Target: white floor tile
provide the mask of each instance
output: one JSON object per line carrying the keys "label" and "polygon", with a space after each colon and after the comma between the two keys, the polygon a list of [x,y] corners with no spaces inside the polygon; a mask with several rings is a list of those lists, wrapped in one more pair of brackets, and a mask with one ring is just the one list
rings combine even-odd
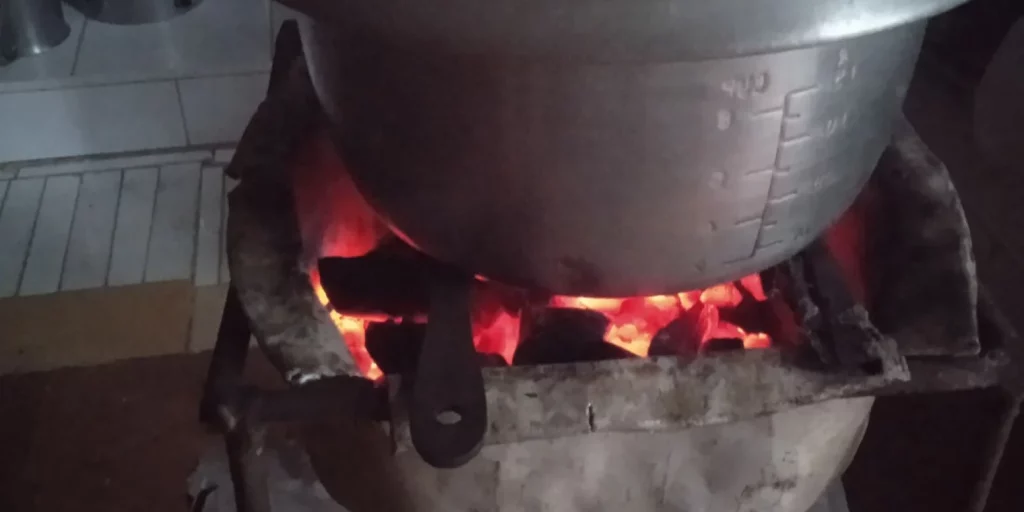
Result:
{"label": "white floor tile", "polygon": [[0,162],[64,157],[103,153],[127,152],[185,146],[186,141],[174,82],[155,82],[49,91],[0,94]]}
{"label": "white floor tile", "polygon": [[47,178],[35,226],[31,244],[19,290],[19,295],[34,295],[52,293],[58,290],[80,183],[79,176],[60,176]]}
{"label": "white floor tile", "polygon": [[107,284],[111,286],[138,284],[143,280],[159,170],[153,168],[124,172],[121,186]]}
{"label": "white floor tile", "polygon": [[234,156],[235,152],[235,148],[231,148],[229,149],[219,149],[215,151],[213,159],[214,162],[221,165],[226,165],[230,163]]}
{"label": "white floor tile", "polygon": [[105,283],[108,270],[122,171],[91,172],[83,175],[75,212],[60,286],[60,290],[73,290],[102,287]]}
{"label": "white floor tile", "polygon": [[172,20],[155,24],[125,26],[90,22],[87,26],[75,71],[75,75],[117,73],[126,70],[155,73],[172,70],[181,75],[194,75],[212,71],[221,72],[227,70],[243,72],[264,69],[270,58],[268,27],[269,22],[265,0],[206,0],[196,8]]}
{"label": "white floor tile", "polygon": [[147,253],[145,279],[146,282],[186,279],[191,278],[195,240],[197,208],[200,180],[200,164],[178,164],[160,168],[153,224]]}
{"label": "white floor tile", "polygon": [[220,240],[222,223],[221,212],[223,193],[223,171],[221,167],[203,167],[200,195],[200,203],[196,255],[195,284],[199,286],[217,284],[220,265]]}
{"label": "white floor tile", "polygon": [[21,58],[6,66],[0,67],[0,82],[38,80],[68,77],[72,75],[73,67],[85,20],[84,16],[74,9],[64,4],[65,19],[71,30],[67,38],[58,46],[38,55]]}
{"label": "white floor tile", "polygon": [[0,94],[23,92],[37,92],[41,91],[130,84],[130,83],[168,81],[184,78],[227,76],[260,72],[269,72],[271,66],[269,62],[261,68],[250,70],[227,69],[220,71],[214,70],[200,74],[184,74],[169,70],[158,72],[139,72],[128,70],[123,70],[116,73],[97,75],[73,75],[69,77],[10,82],[0,81]]}
{"label": "white floor tile", "polygon": [[265,98],[269,73],[264,73],[235,76],[179,80],[179,88],[190,144],[230,143],[238,140],[260,102]]}
{"label": "white floor tile", "polygon": [[18,172],[18,177],[23,178],[100,171],[149,167],[178,163],[204,161],[211,158],[212,152],[208,150],[194,150],[181,152],[148,154],[133,156],[119,156],[111,158],[95,158],[44,164],[24,166]]}
{"label": "white floor tile", "polygon": [[17,290],[37,213],[44,186],[44,179],[16,180],[10,182],[2,209],[0,209],[0,239],[3,245],[0,251],[0,298],[13,296]]}

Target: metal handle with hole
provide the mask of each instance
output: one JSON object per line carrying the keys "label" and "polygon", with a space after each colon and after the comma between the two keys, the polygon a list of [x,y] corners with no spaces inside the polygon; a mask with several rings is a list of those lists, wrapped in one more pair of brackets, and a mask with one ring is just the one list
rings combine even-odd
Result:
{"label": "metal handle with hole", "polygon": [[427,329],[412,387],[409,422],[413,445],[425,462],[439,468],[453,468],[466,463],[479,452],[486,429],[487,416],[483,382],[473,343],[470,310],[471,277],[462,275],[443,275],[432,285]]}

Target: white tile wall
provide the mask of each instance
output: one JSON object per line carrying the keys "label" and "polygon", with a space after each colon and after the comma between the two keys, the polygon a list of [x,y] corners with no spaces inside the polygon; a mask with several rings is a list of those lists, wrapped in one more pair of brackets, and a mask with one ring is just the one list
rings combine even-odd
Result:
{"label": "white tile wall", "polygon": [[137,284],[143,281],[158,178],[158,168],[147,168],[125,173],[122,181],[114,232],[107,284],[113,286]]}
{"label": "white tile wall", "polygon": [[66,157],[90,154],[126,152],[185,146],[186,142],[184,127],[177,99],[177,91],[173,82],[153,82],[62,90],[0,94],[0,162]]}
{"label": "white tile wall", "polygon": [[217,284],[220,266],[221,246],[222,211],[224,174],[222,168],[211,166],[203,169],[201,182],[200,197],[199,220],[197,234],[196,262],[194,280],[196,285],[208,285]]}
{"label": "white tile wall", "polygon": [[199,164],[179,164],[160,168],[152,226],[146,262],[145,281],[152,282],[183,279],[191,278],[196,234],[196,222],[201,168]]}
{"label": "white tile wall", "polygon": [[17,291],[39,205],[45,183],[44,179],[30,179],[28,180],[15,180],[9,183],[3,207],[0,211],[0,238],[3,242],[3,250],[0,250],[0,298],[14,296]]}
{"label": "white tile wall", "polygon": [[[0,69],[0,170],[4,163],[170,148],[237,141],[252,110],[263,97],[277,25],[270,15],[269,0],[206,0],[193,10],[166,22],[127,26],[85,20],[75,9],[66,9],[72,32],[63,44],[40,55],[21,59]],[[190,111],[188,132],[195,140],[186,138],[184,110]],[[183,103],[178,90],[179,80],[187,100]],[[148,162],[140,165],[161,165],[165,162]],[[214,91],[201,90],[209,85]]]}
{"label": "white tile wall", "polygon": [[[65,9],[73,32],[62,45],[39,56],[22,59],[0,71],[0,297],[185,278],[201,284],[229,280],[225,251],[226,195],[234,181],[222,177],[220,167],[229,162],[234,150],[186,149],[190,145],[235,143],[266,91],[273,37],[282,21],[294,14],[279,5],[270,10],[265,0],[208,0],[191,12],[170,22],[126,27],[87,21],[73,9]],[[111,153],[114,157],[84,159],[80,157]],[[200,170],[212,160],[220,164]]]}
{"label": "white tile wall", "polygon": [[213,159],[214,162],[221,165],[226,165],[230,163],[234,156],[235,152],[234,147],[229,149],[219,149],[215,151]]}
{"label": "white tile wall", "polygon": [[237,141],[255,110],[266,95],[269,73],[259,73],[247,75],[179,80],[181,99],[190,144],[211,144]]}
{"label": "white tile wall", "polygon": [[73,290],[102,287],[106,281],[122,174],[119,170],[106,171],[83,174],[60,286],[60,290]]}
{"label": "white tile wall", "polygon": [[33,164],[22,166],[16,175],[21,178],[80,173],[94,171],[114,169],[129,169],[189,162],[200,162],[210,159],[212,152],[208,150],[192,150],[181,152],[155,153],[133,156],[120,156],[109,158],[101,158],[81,159],[65,162],[42,164]]}
{"label": "white tile wall", "polygon": [[46,179],[45,185],[29,251],[19,290],[19,295],[34,295],[56,292],[58,288],[77,198],[80,180],[80,176],[58,176]]}
{"label": "white tile wall", "polygon": [[0,183],[0,238],[3,242],[0,252],[0,298],[169,280],[190,279],[197,285],[211,285],[226,281],[228,276],[224,251],[225,196],[228,188],[220,166],[202,167],[199,162],[129,170],[113,169],[41,178],[16,179]]}

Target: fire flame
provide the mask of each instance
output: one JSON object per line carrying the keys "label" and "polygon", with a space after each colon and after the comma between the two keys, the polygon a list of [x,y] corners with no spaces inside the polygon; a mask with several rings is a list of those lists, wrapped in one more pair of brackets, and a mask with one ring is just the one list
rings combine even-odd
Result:
{"label": "fire flame", "polygon": [[384,321],[388,319],[379,315],[344,315],[334,310],[324,289],[321,284],[320,276],[317,269],[313,269],[310,274],[310,280],[315,293],[319,301],[327,310],[333,322],[339,330],[361,373],[369,379],[376,380],[383,376],[383,372],[370,356],[366,348],[366,329],[371,321]]}
{"label": "fire flame", "polygon": [[[550,301],[550,306],[593,310],[604,314],[610,321],[605,337],[606,341],[641,357],[646,357],[654,336],[683,312],[702,304],[699,322],[702,344],[712,339],[733,338],[742,339],[745,349],[763,349],[771,346],[771,336],[762,332],[747,332],[741,327],[720,318],[720,308],[737,307],[745,298],[735,283],[725,283],[702,290],[685,292],[674,295],[661,295],[620,299],[606,298],[555,296]],[[371,379],[379,379],[384,374],[366,350],[366,329],[371,322],[384,322],[390,319],[383,315],[359,315],[341,314],[331,307],[326,293],[321,285],[319,273],[315,270],[309,275],[317,298],[328,311],[332,320],[341,333],[361,373]],[[474,344],[478,352],[499,354],[510,363],[520,338],[520,315],[501,308],[486,308],[484,312],[476,311],[473,317]],[[766,298],[759,275],[752,274],[738,281],[754,300],[763,302]]]}
{"label": "fire flame", "polygon": [[[310,274],[310,282],[319,301],[327,310],[332,321],[342,335],[361,373],[369,379],[376,380],[383,376],[383,372],[373,360],[366,347],[366,331],[370,323],[397,320],[384,315],[375,315],[367,314],[357,315],[340,313],[333,308],[321,283],[319,272],[314,268]],[[520,316],[501,308],[483,308],[477,307],[473,319],[473,340],[478,353],[497,353],[510,363],[519,340]],[[413,321],[423,321],[417,318]]]}
{"label": "fire flame", "polygon": [[[760,332],[747,333],[743,328],[719,318],[719,308],[737,307],[745,297],[734,283],[725,283],[699,291],[684,292],[674,295],[662,295],[621,299],[554,296],[550,302],[551,306],[594,310],[603,314],[611,321],[604,337],[606,341],[641,357],[646,357],[654,336],[682,313],[702,304],[701,319],[701,338],[703,342],[718,338],[739,338],[747,349],[768,348],[771,343],[770,335]],[[740,283],[757,302],[766,300],[759,274],[751,274],[741,279]]]}
{"label": "fire flame", "polygon": [[[296,205],[307,205],[316,215],[299,215],[303,240],[318,240],[319,256],[356,257],[372,252],[391,233],[358,192],[333,149],[328,137],[311,138],[310,147],[296,163],[294,192]],[[768,334],[760,332],[747,333],[743,328],[720,318],[720,309],[736,307],[746,298],[734,282],[699,290],[667,295],[618,299],[556,296],[551,299],[550,306],[590,309],[604,314],[610,321],[605,337],[607,341],[639,356],[646,356],[655,335],[683,312],[702,306],[698,323],[702,342],[718,338],[739,338],[747,349],[768,348],[772,341]],[[509,310],[485,292],[474,295],[472,316],[474,344],[478,352],[499,354],[510,363],[520,339],[520,312]],[[394,320],[382,315],[361,315],[343,314],[333,309],[321,284],[319,272],[314,269],[309,277],[317,297],[342,335],[361,373],[370,379],[379,379],[383,374],[366,349],[366,330],[370,323]],[[739,280],[740,285],[754,301],[766,301],[759,274],[751,274]],[[321,211],[330,212],[326,217],[347,220],[339,224],[326,225],[317,220],[325,218]],[[318,169],[328,167],[335,179],[324,181]],[[487,282],[482,276],[477,276],[478,281]]]}
{"label": "fire flame", "polygon": [[474,323],[473,328],[474,342],[477,352],[484,353],[495,353],[500,355],[511,364],[515,350],[520,338],[520,316],[501,309],[488,323]]}

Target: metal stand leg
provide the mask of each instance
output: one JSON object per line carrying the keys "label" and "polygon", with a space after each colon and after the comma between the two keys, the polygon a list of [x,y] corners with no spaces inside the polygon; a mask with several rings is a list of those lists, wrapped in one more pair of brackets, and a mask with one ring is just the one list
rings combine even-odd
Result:
{"label": "metal stand leg", "polygon": [[225,435],[229,465],[234,491],[237,512],[271,512],[268,484],[268,477],[265,463],[262,459],[265,435],[265,428],[261,427],[251,428],[244,423],[239,425],[235,430]]}
{"label": "metal stand leg", "polygon": [[245,366],[251,333],[246,316],[234,285],[229,285],[218,333],[207,374],[200,410],[200,420],[209,425],[231,429],[238,418],[225,418],[226,411],[221,407],[226,404],[238,404],[242,381],[242,374]]}
{"label": "metal stand leg", "polygon": [[251,400],[241,382],[251,334],[246,317],[235,289],[232,285],[228,291],[216,342],[212,356],[200,408],[200,420],[224,432],[229,465],[238,512],[271,512],[266,469],[262,457],[265,430],[262,425],[251,425],[249,414]]}
{"label": "metal stand leg", "polygon": [[970,501],[970,512],[980,512],[984,511],[1002,460],[1003,454],[1021,408],[1021,396],[1012,394],[1008,389],[1003,398],[1007,402],[999,420],[999,427],[989,440],[985,448],[986,452],[985,463],[982,474],[975,486]]}
{"label": "metal stand leg", "polygon": [[267,467],[262,457],[267,423],[276,422],[315,422],[341,418],[386,419],[390,411],[388,389],[361,377],[345,376],[331,377],[283,390],[266,390],[245,385],[242,379],[251,333],[245,313],[235,288],[231,286],[228,291],[200,405],[200,420],[224,434],[237,512],[271,512]]}

